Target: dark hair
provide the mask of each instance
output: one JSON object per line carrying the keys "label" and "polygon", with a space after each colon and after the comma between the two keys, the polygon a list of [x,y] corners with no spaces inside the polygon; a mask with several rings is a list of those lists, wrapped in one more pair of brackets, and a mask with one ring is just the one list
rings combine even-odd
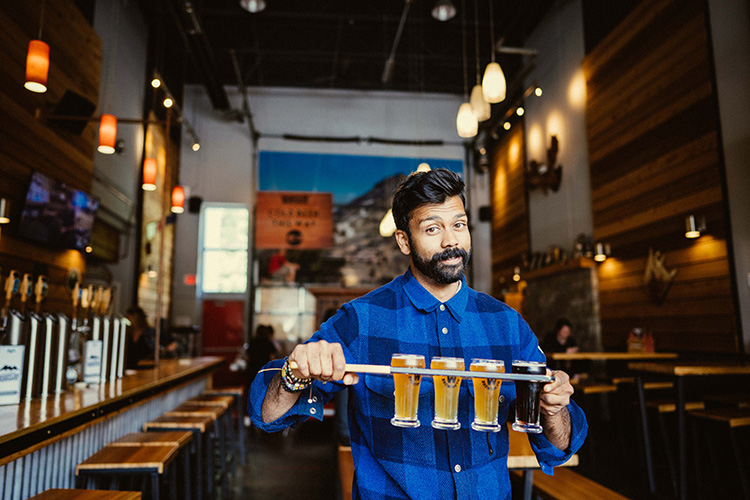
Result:
{"label": "dark hair", "polygon": [[572,324],[567,318],[563,317],[557,320],[554,327],[553,333],[556,334],[565,326],[567,326],[572,329]]}
{"label": "dark hair", "polygon": [[424,205],[444,203],[448,197],[459,196],[465,206],[464,183],[458,174],[443,168],[433,170],[422,172],[415,172],[411,174],[399,184],[393,198],[392,211],[397,228],[409,234],[409,221],[414,210]]}

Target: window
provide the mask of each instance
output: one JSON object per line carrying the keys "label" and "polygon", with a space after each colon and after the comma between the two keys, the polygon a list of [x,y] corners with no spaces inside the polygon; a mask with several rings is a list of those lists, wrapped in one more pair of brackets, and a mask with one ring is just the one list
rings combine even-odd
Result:
{"label": "window", "polygon": [[247,292],[248,276],[249,209],[244,205],[221,204],[214,204],[206,203],[203,208],[201,218],[201,238],[199,250],[199,256],[201,273],[200,278],[201,293],[206,294],[243,294]]}

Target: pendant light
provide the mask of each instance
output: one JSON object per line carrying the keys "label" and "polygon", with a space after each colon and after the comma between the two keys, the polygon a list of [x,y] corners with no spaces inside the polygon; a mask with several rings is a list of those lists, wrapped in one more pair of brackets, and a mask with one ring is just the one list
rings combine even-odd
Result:
{"label": "pendant light", "polygon": [[479,46],[478,23],[478,1],[474,1],[475,32],[475,58],[476,84],[472,89],[470,97],[470,102],[472,110],[478,122],[488,120],[491,116],[491,106],[489,102],[485,101],[480,78]]}
{"label": "pendant light", "polygon": [[42,35],[44,8],[44,0],[42,2],[38,38],[29,42],[26,63],[26,71],[24,87],[29,90],[36,93],[42,93],[46,92],[49,67],[49,45],[41,40]]}
{"label": "pendant light", "polygon": [[437,20],[442,21],[447,21],[453,18],[456,13],[456,9],[451,0],[438,0],[431,12],[432,17]]}
{"label": "pendant light", "polygon": [[172,200],[171,213],[179,214],[184,212],[184,205],[186,197],[184,187],[177,185],[173,187],[171,199]]}
{"label": "pendant light", "polygon": [[157,188],[156,184],[157,172],[157,162],[155,158],[145,158],[143,166],[143,174],[142,189],[145,191],[155,191]]}
{"label": "pendant light", "polygon": [[0,198],[0,224],[6,224],[10,223],[10,210],[9,201],[5,198]]}
{"label": "pendant light", "polygon": [[99,135],[99,142],[97,150],[101,153],[106,154],[111,154],[115,153],[117,126],[117,120],[115,116],[110,114],[102,114],[100,118]]}
{"label": "pendant light", "polygon": [[492,0],[490,0],[490,32],[492,45],[491,50],[491,61],[487,66],[485,70],[482,82],[483,95],[485,100],[490,103],[497,103],[503,101],[506,95],[506,80],[500,65],[495,60],[495,56],[494,19],[492,4]]}
{"label": "pendant light", "polygon": [[478,123],[468,99],[468,87],[467,74],[466,51],[465,28],[465,1],[462,0],[461,8],[462,20],[462,47],[463,69],[464,95],[464,101],[459,108],[456,120],[457,132],[460,137],[465,138],[470,138],[475,136],[478,131]]}

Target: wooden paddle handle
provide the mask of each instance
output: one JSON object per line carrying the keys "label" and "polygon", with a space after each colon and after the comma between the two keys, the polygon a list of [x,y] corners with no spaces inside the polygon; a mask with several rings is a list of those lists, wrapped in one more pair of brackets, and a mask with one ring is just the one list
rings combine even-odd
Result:
{"label": "wooden paddle handle", "polygon": [[[384,365],[351,364],[345,364],[345,373],[364,373],[379,374],[390,375],[390,366]],[[298,369],[298,364],[294,361],[290,361],[289,364],[291,369]]]}

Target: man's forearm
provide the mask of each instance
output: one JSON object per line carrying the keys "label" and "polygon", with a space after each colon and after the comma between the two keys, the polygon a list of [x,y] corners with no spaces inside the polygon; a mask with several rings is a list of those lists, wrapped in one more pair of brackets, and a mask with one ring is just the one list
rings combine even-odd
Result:
{"label": "man's forearm", "polygon": [[545,436],[557,448],[564,451],[568,449],[570,445],[571,432],[571,424],[570,415],[566,406],[562,411],[552,416],[542,415],[542,424]]}
{"label": "man's forearm", "polygon": [[272,379],[267,390],[262,406],[261,413],[262,420],[266,423],[271,422],[279,418],[289,411],[289,410],[296,402],[299,396],[299,393],[294,394],[287,391],[282,388],[280,374],[276,374]]}

